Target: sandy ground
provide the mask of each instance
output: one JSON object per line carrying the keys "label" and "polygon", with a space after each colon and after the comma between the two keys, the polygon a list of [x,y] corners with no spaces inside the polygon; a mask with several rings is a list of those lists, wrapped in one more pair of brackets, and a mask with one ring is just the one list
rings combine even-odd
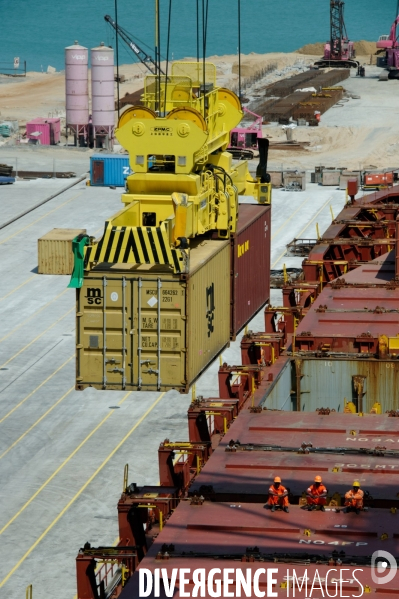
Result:
{"label": "sandy ground", "polygon": [[[399,124],[397,117],[399,109],[398,81],[378,82],[380,70],[376,66],[371,66],[374,43],[357,41],[358,60],[366,66],[366,77],[360,80],[353,69],[350,79],[343,82],[349,96],[342,105],[331,109],[323,115],[320,126],[316,128],[302,127],[295,129],[295,140],[311,142],[307,149],[299,152],[270,151],[270,165],[296,166],[311,169],[316,165],[359,167],[373,166],[378,167],[399,166],[399,158],[397,159]],[[0,120],[18,120],[22,130],[27,120],[39,116],[60,116],[65,124],[65,83],[64,72],[49,74],[29,72],[26,78],[15,80],[0,76]],[[245,93],[249,98],[268,84],[301,71],[320,57],[323,44],[313,44],[300,49],[297,53],[248,54],[242,57],[242,77]],[[217,67],[218,84],[237,91],[238,83],[238,64],[236,55],[208,57]],[[140,64],[120,65],[120,72],[127,79],[120,87],[120,97],[142,88],[147,70]],[[283,140],[285,134],[278,125],[264,127],[264,133],[273,140]],[[351,99],[351,95],[360,95],[360,99]],[[11,149],[9,141],[6,147]]]}
{"label": "sandy ground", "polygon": [[[52,74],[33,72],[28,72],[26,78],[16,79],[0,75],[0,120],[18,120],[22,126],[29,120],[36,117],[65,116],[65,73],[63,71]],[[242,75],[243,79],[251,77],[269,66],[276,66],[281,69],[299,62],[306,64],[312,60],[307,57],[301,57],[294,53],[276,53],[260,55],[254,53],[242,57]],[[236,55],[212,56],[207,59],[217,65],[218,83],[222,86],[235,86],[238,81],[238,63]],[[125,82],[120,85],[120,98],[143,87],[144,77],[149,73],[142,64],[135,64],[120,65],[119,70],[126,78]],[[162,63],[162,67],[164,70],[166,64]]]}

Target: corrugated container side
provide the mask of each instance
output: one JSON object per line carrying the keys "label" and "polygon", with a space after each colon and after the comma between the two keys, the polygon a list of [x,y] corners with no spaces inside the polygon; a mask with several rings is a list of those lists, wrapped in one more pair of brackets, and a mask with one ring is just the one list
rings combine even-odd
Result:
{"label": "corrugated container side", "polygon": [[48,121],[50,124],[50,142],[53,144],[57,144],[60,142],[61,134],[61,126],[60,119],[58,118],[49,118]]}
{"label": "corrugated container side", "polygon": [[239,204],[239,216],[236,235],[233,240],[232,249],[232,267],[231,328],[231,338],[235,339],[236,335],[267,302],[270,296],[270,256],[271,234],[271,206],[265,206],[246,204]]}
{"label": "corrugated container side", "polygon": [[56,228],[51,231],[38,240],[38,274],[48,274],[67,275],[72,273],[74,264],[74,259],[72,251],[72,241],[78,234],[86,233],[86,229],[62,229]]}
{"label": "corrugated container side", "polygon": [[[186,342],[187,376],[187,382],[190,384],[218,354],[229,341],[230,337],[230,275],[231,269],[230,242],[211,241],[206,243],[218,244],[221,248],[206,262],[201,262],[197,270],[190,275],[187,284],[187,338]],[[201,246],[195,250],[200,251]]]}
{"label": "corrugated container side", "polygon": [[281,370],[275,383],[272,388],[268,391],[264,401],[261,404],[265,409],[290,411],[295,409],[291,398],[292,382],[292,367],[291,362],[289,359]]}
{"label": "corrugated container side", "polygon": [[382,173],[366,174],[364,180],[364,184],[366,185],[370,185],[377,184],[375,185],[392,184],[393,182],[393,173],[391,172],[389,173]]}
{"label": "corrugated container side", "polygon": [[131,174],[128,155],[121,155],[93,154],[90,159],[90,181],[92,186],[113,186],[124,187],[126,178]]}
{"label": "corrugated container side", "polygon": [[[29,139],[39,140],[41,145],[50,145],[50,123],[38,122],[33,121],[27,123],[26,128],[27,135]],[[32,134],[36,132],[42,134],[38,136]]]}
{"label": "corrugated container side", "polygon": [[278,188],[282,187],[283,183],[283,172],[281,171],[268,171],[270,175],[272,187],[277,188]]}
{"label": "corrugated container side", "polygon": [[346,189],[349,178],[357,177],[355,178],[357,178],[359,187],[360,187],[361,181],[361,175],[360,171],[343,171],[340,176],[339,183],[339,188],[342,189]]}
{"label": "corrugated container side", "polygon": [[[295,360],[300,369],[300,383],[301,411],[313,411],[321,407],[330,408],[342,413],[345,406],[345,399],[358,405],[358,410],[369,414],[375,402],[381,403],[383,413],[389,410],[397,410],[399,406],[399,365],[396,360],[386,361],[361,359],[357,360],[336,360],[327,358],[322,360],[316,359],[307,359]],[[360,406],[354,386],[353,376],[365,377],[363,381],[363,393]]]}
{"label": "corrugated container side", "polygon": [[77,388],[81,389],[90,386],[100,389],[120,389],[165,390],[175,388],[186,393],[190,385],[229,342],[230,324],[230,270],[231,246],[229,240],[223,241],[208,240],[200,242],[190,253],[191,270],[184,280],[165,268],[156,268],[144,265],[101,265],[86,275],[83,287],[77,291]]}
{"label": "corrugated container side", "polygon": [[330,170],[324,170],[322,173],[322,185],[327,186],[337,186],[339,185],[341,172],[337,170],[336,171]]}

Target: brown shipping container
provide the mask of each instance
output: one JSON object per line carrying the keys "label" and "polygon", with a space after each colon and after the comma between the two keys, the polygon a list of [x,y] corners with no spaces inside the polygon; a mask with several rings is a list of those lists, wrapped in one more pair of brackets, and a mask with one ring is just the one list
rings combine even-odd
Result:
{"label": "brown shipping container", "polygon": [[159,390],[165,391],[174,388],[186,393],[191,384],[230,341],[231,240],[196,240],[191,242],[190,273],[183,277],[176,276],[166,267],[127,264],[99,265],[85,277],[84,286],[77,291],[77,343],[76,388],[81,389],[91,386],[98,389]]}
{"label": "brown shipping container", "polygon": [[67,275],[72,273],[74,264],[74,259],[72,251],[72,241],[78,234],[86,233],[86,229],[70,229],[54,228],[53,230],[38,239],[38,274],[48,274]]}
{"label": "brown shipping container", "polygon": [[268,301],[270,296],[270,261],[271,239],[271,207],[251,204],[239,204],[239,216],[236,235],[233,240],[232,253],[232,274],[231,321],[231,338],[235,339],[236,335]]}

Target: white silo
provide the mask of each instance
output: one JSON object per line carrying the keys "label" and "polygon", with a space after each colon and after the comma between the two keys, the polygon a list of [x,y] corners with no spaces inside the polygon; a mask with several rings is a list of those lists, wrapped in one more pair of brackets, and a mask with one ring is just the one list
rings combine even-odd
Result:
{"label": "white silo", "polygon": [[112,145],[114,135],[115,119],[114,66],[114,53],[113,49],[105,46],[103,42],[98,47],[91,49],[91,80],[92,102],[92,119],[96,147]]}
{"label": "white silo", "polygon": [[87,137],[87,127],[89,119],[88,69],[88,49],[80,45],[75,41],[74,45],[65,48],[65,73],[66,95],[66,127],[75,135],[75,143],[79,140],[82,145]]}

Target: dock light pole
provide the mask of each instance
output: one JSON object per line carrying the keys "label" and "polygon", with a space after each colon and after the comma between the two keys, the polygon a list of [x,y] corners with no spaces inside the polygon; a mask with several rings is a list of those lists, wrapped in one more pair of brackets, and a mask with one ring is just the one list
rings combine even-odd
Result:
{"label": "dock light pole", "polygon": [[120,103],[119,76],[119,48],[118,37],[119,39],[118,31],[117,26],[118,28],[118,19],[117,0],[115,0],[115,11],[116,33],[116,55],[117,77],[117,105],[118,119],[119,121],[120,111],[120,106],[119,101]]}

